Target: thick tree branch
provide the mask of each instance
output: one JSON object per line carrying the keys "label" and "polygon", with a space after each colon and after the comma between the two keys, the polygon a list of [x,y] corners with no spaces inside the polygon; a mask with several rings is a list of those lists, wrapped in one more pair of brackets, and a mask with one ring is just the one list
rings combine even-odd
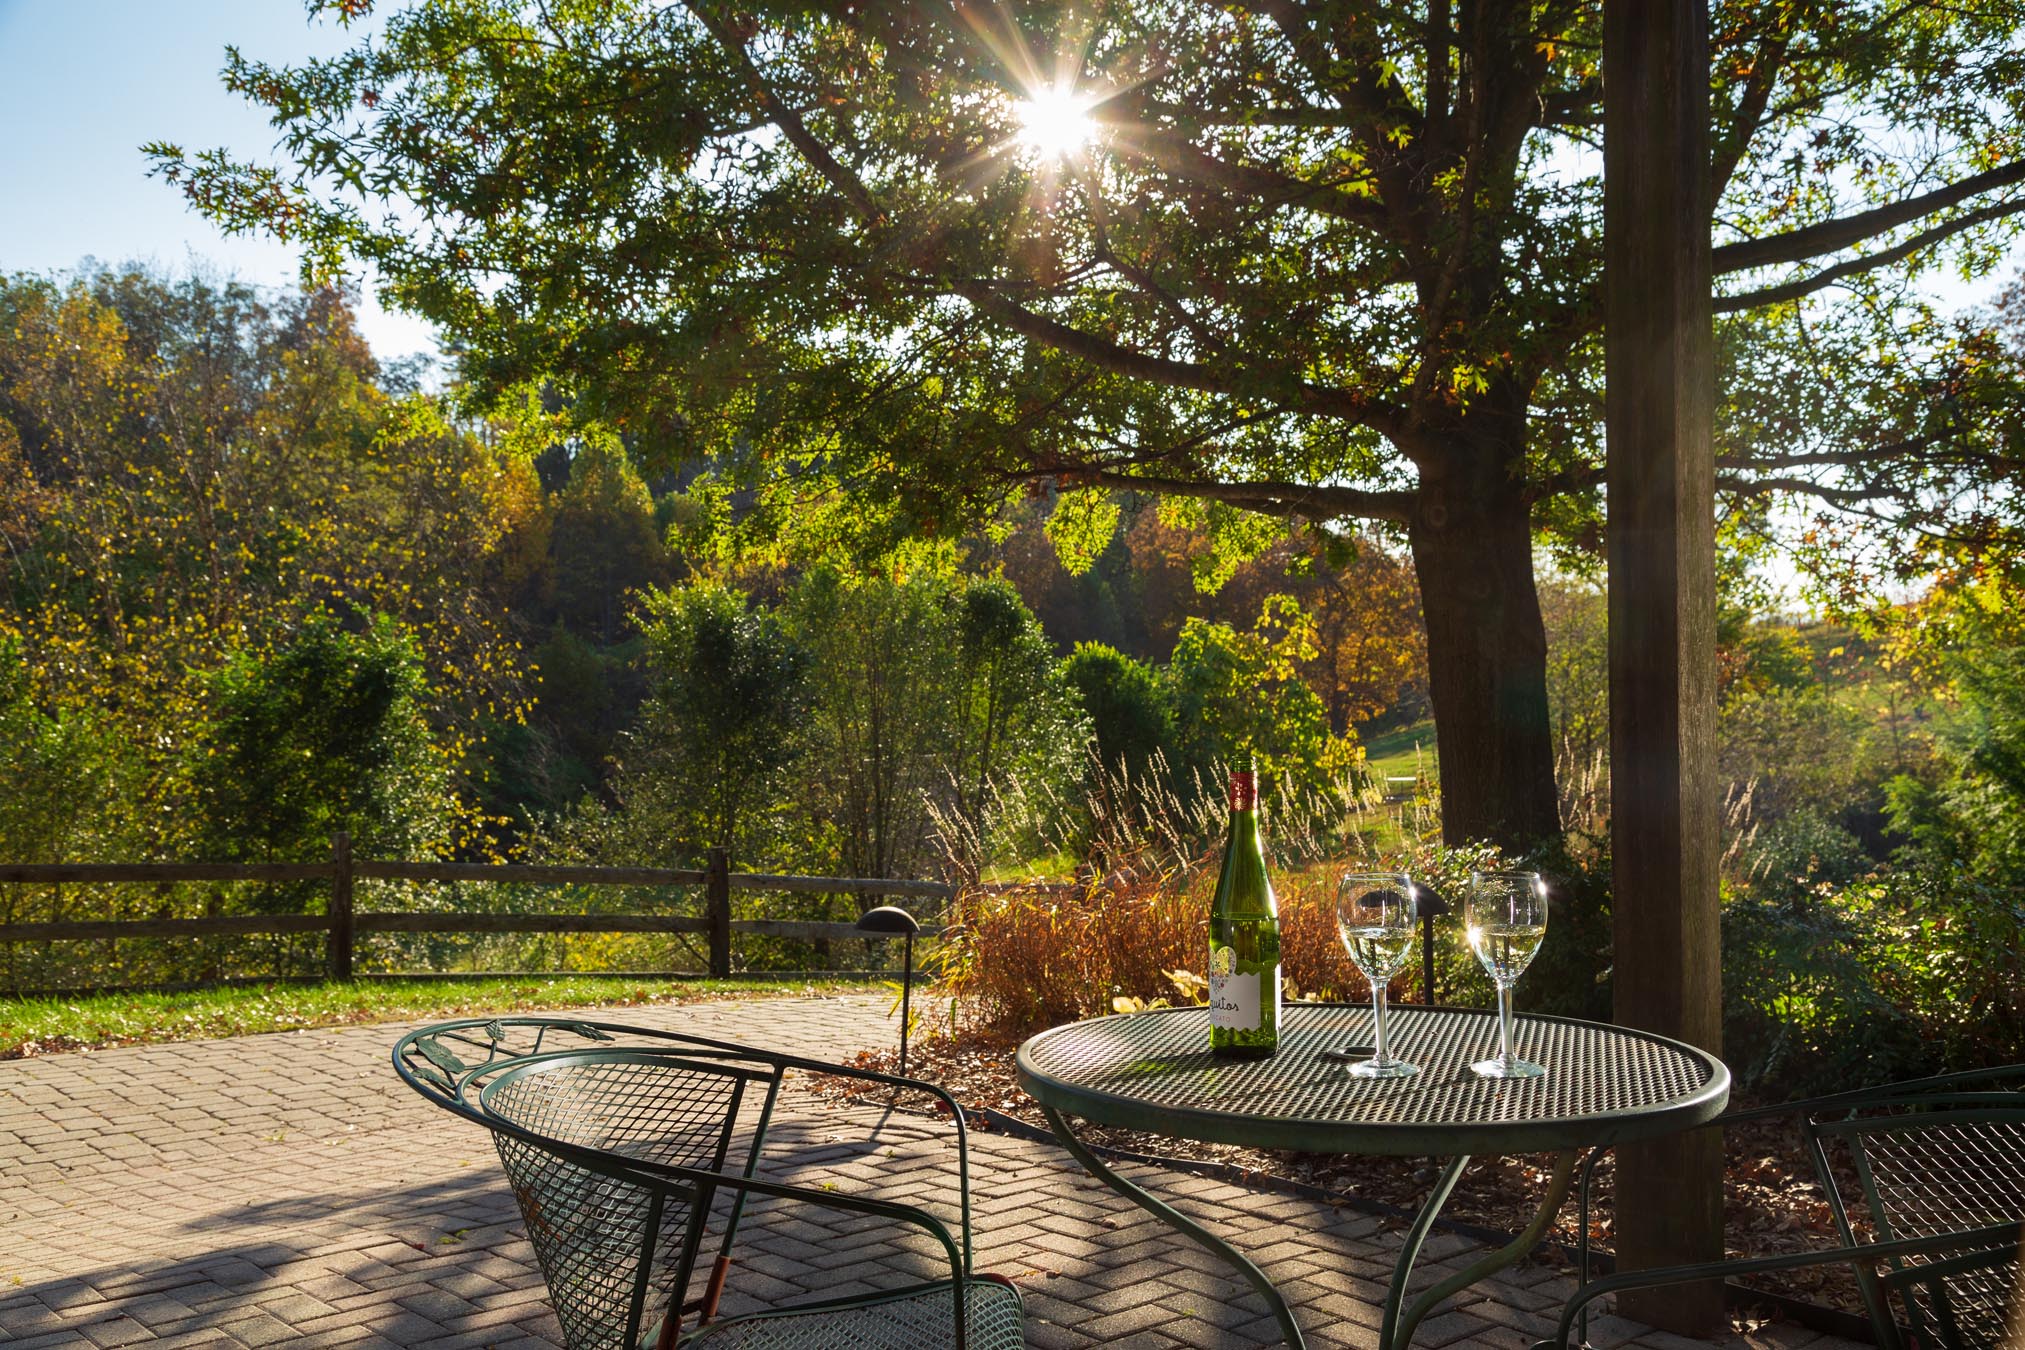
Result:
{"label": "thick tree branch", "polygon": [[1931,227],[1888,249],[1850,259],[1791,282],[1731,296],[1717,296],[1712,304],[1715,313],[1730,313],[1795,299],[1819,291],[1850,277],[1900,262],[1924,249],[1981,224],[2025,211],[2025,199],[1995,203]]}
{"label": "thick tree branch", "polygon": [[1753,135],[1761,123],[1786,55],[1788,38],[1782,35],[1766,42],[1759,50],[1733,112],[1727,135],[1717,142],[1712,158],[1710,202],[1719,202],[1742,160]]}
{"label": "thick tree branch", "polygon": [[[1417,251],[1424,246],[1417,220],[1420,193],[1389,135],[1393,126],[1404,125],[1426,132],[1426,114],[1413,104],[1400,82],[1380,65],[1381,49],[1368,25],[1368,16],[1351,15],[1341,23],[1348,40],[1325,41],[1319,33],[1328,17],[1320,9],[1293,0],[1234,0],[1233,8],[1270,21],[1319,89],[1326,90],[1345,108],[1360,115],[1354,129],[1365,148],[1398,244]],[[1346,62],[1358,69],[1346,74],[1345,48],[1358,49]]]}
{"label": "thick tree branch", "polygon": [[1152,129],[1119,127],[1115,142],[1118,148],[1138,154],[1175,176],[1223,188],[1237,194],[1295,206],[1320,214],[1376,228],[1384,226],[1388,214],[1375,198],[1358,196],[1327,183],[1315,183],[1261,166],[1236,164],[1214,157],[1185,139]]}
{"label": "thick tree branch", "polygon": [[1212,366],[1140,352],[1025,308],[981,282],[957,282],[951,289],[985,314],[1031,340],[1079,358],[1114,373],[1166,386],[1223,395],[1236,392],[1231,378]]}
{"label": "thick tree branch", "polygon": [[1743,476],[1718,472],[1715,479],[1716,489],[1746,496],[1762,496],[1780,492],[1811,496],[1835,505],[1853,507],[1860,503],[1896,497],[1900,495],[1896,488],[1888,486],[1869,486],[1857,488],[1842,488],[1804,478],[1789,476]]}
{"label": "thick tree branch", "polygon": [[687,6],[724,49],[764,114],[816,170],[848,201],[864,225],[879,223],[884,215],[866,185],[831,154],[796,112],[776,97],[736,32],[706,6],[692,2]]}
{"label": "thick tree branch", "polygon": [[1424,38],[1423,60],[1426,73],[1426,119],[1430,129],[1446,120],[1450,110],[1451,20],[1449,0],[1430,0]]}
{"label": "thick tree branch", "polygon": [[1867,211],[1767,237],[1723,245],[1713,251],[1713,272],[1717,275],[1800,261],[1852,247],[1883,233],[1989,191],[2025,181],[2025,160],[2020,160],[1975,175],[1920,196]]}
{"label": "thick tree branch", "polygon": [[1998,479],[2018,475],[2025,465],[2017,456],[1960,445],[1954,439],[1936,434],[1906,438],[1844,451],[1823,451],[1767,456],[1718,456],[1716,470],[1763,474],[1800,469],[1825,468],[1876,470],[1886,467],[1956,474],[1984,473]]}
{"label": "thick tree branch", "polygon": [[1579,491],[1602,486],[1606,476],[1605,465],[1599,464],[1570,466],[1524,486],[1524,494],[1528,502],[1536,502],[1568,492]]}
{"label": "thick tree branch", "polygon": [[[1898,496],[1901,489],[1890,485],[1843,486],[1777,471],[1815,467],[1874,467],[1933,444],[1935,438],[1915,438],[1856,451],[1811,453],[1757,458],[1729,455],[1716,458],[1717,485],[1724,490],[1749,495],[1763,495],[1773,492],[1799,493],[1838,503],[1852,503]],[[1602,465],[1578,465],[1559,471],[1527,486],[1528,501],[1537,501],[1566,492],[1602,486],[1606,475]],[[2011,466],[1999,456],[1965,454],[1957,457],[1967,466],[2001,469]]]}
{"label": "thick tree branch", "polygon": [[1922,436],[1905,438],[1859,449],[1756,456],[1752,455],[1717,455],[1714,466],[1719,470],[1782,471],[1797,468],[1824,467],[1855,467],[1883,460],[1896,460],[1938,444],[1939,437]]}
{"label": "thick tree branch", "polygon": [[1361,111],[1303,105],[1296,107],[1277,106],[1218,108],[1211,107],[1195,108],[1164,101],[1149,96],[1135,99],[1130,106],[1145,120],[1163,122],[1180,127],[1248,127],[1259,126],[1350,129],[1365,127],[1369,121],[1368,115]]}
{"label": "thick tree branch", "polygon": [[1126,279],[1175,318],[1203,350],[1219,354],[1227,349],[1225,338],[1212,327],[1205,324],[1147,270],[1121,256],[1113,246],[1110,235],[1110,216],[1100,177],[1095,172],[1079,172],[1077,176],[1083,187],[1089,202],[1095,258]]}
{"label": "thick tree branch", "polygon": [[1559,129],[1574,127],[1600,127],[1602,123],[1601,103],[1602,89],[1600,78],[1592,78],[1568,89],[1542,95],[1539,104],[1539,122],[1541,126]]}
{"label": "thick tree branch", "polygon": [[[1025,308],[981,282],[958,282],[950,288],[983,312],[1025,337],[1128,377],[1168,386],[1233,397],[1260,396],[1266,393],[1241,370],[1143,353]],[[1305,413],[1339,418],[1390,435],[1404,423],[1401,410],[1349,390],[1300,383],[1291,390],[1293,406]]]}
{"label": "thick tree branch", "polygon": [[1364,78],[1344,78],[1339,62],[1318,33],[1320,14],[1297,0],[1234,0],[1233,8],[1270,20],[1318,87],[1329,90],[1343,106],[1363,115],[1358,127],[1382,140],[1386,119],[1404,113],[1408,120],[1419,120],[1419,115],[1396,78],[1382,73],[1375,62],[1364,62]]}
{"label": "thick tree branch", "polygon": [[1370,490],[1331,485],[1313,485],[1283,482],[1219,482],[1146,476],[1108,469],[1067,468],[1031,471],[1021,476],[1030,480],[1068,480],[1079,485],[1212,500],[1271,515],[1319,520],[1352,517],[1404,525],[1410,522],[1417,496],[1413,490]]}
{"label": "thick tree branch", "polygon": [[[1795,281],[1729,296],[1714,296],[1712,309],[1717,314],[1738,312],[1805,296],[1879,267],[1890,266],[1967,229],[2025,211],[2025,198],[1993,204],[1934,226],[1889,249],[1847,260]],[[1599,291],[1592,285],[1580,303],[1566,307],[1566,316],[1548,329],[1545,338],[1535,345],[1534,368],[1543,368],[1603,322]]]}

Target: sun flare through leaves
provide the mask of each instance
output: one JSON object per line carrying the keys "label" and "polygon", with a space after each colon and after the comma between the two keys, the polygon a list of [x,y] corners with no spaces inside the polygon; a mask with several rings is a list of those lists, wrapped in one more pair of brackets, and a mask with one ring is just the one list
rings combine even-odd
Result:
{"label": "sun flare through leaves", "polygon": [[1018,143],[1031,154],[1043,159],[1051,160],[1080,154],[1088,148],[1095,132],[1089,97],[1063,86],[1041,88],[1015,106],[1018,123]]}

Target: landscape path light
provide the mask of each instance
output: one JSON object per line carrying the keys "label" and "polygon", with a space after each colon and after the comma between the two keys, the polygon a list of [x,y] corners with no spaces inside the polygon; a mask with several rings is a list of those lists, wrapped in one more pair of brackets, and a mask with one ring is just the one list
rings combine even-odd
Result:
{"label": "landscape path light", "polygon": [[920,924],[910,912],[896,906],[887,905],[874,908],[864,913],[855,925],[858,932],[885,937],[901,934],[904,938],[902,1020],[898,1076],[906,1076],[910,1025],[911,983],[914,939],[920,930]]}

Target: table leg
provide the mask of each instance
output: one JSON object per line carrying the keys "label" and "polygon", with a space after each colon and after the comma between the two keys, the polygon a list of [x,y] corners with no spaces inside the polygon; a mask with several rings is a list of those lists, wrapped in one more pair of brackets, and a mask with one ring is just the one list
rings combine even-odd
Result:
{"label": "table leg", "polygon": [[1306,1343],[1287,1303],[1263,1272],[1234,1248],[1182,1214],[1112,1171],[1075,1137],[1059,1113],[1051,1107],[1041,1107],[1056,1137],[1086,1170],[1117,1192],[1212,1252],[1238,1270],[1262,1298],[1280,1326],[1284,1342],[1295,1350],[1306,1350]]}
{"label": "table leg", "polygon": [[1379,1342],[1380,1350],[1399,1350],[1407,1344],[1423,1312],[1418,1304],[1401,1330],[1401,1312],[1413,1266],[1428,1233],[1458,1181],[1470,1155],[1458,1155],[1447,1164],[1407,1232],[1387,1294]]}
{"label": "table leg", "polygon": [[1512,1242],[1433,1285],[1401,1314],[1412,1266],[1431,1226],[1456,1184],[1469,1157],[1460,1155],[1448,1164],[1409,1231],[1406,1244],[1399,1257],[1387,1299],[1380,1340],[1380,1350],[1405,1350],[1422,1319],[1445,1298],[1519,1261],[1544,1238],[1567,1195],[1573,1179],[1577,1154],[1573,1149],[1557,1153],[1555,1167],[1542,1201],[1529,1225]]}

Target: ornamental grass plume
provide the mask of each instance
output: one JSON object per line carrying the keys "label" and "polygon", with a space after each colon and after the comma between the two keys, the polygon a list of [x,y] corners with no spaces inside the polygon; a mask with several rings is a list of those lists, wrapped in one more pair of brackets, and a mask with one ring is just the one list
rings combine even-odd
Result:
{"label": "ornamental grass plume", "polygon": [[[1015,1036],[1124,1007],[1153,1007],[1201,1001],[1207,917],[1226,820],[1225,794],[1206,787],[1224,776],[1216,767],[1178,787],[1159,760],[1138,776],[1093,764],[1084,801],[1028,795],[1017,782],[995,790],[993,815],[1002,838],[1020,840],[1024,856],[1082,857],[1076,882],[1033,880],[965,885],[950,916],[958,928],[938,951],[942,990],[952,998],[952,1022],[959,1028]],[[1324,792],[1301,789],[1285,778],[1267,796],[1267,846],[1279,905],[1286,999],[1364,1001],[1370,990],[1341,947],[1335,920],[1335,879],[1346,869],[1368,870],[1436,848],[1438,808],[1423,774],[1410,801],[1388,804],[1373,776],[1359,771]],[[990,844],[962,821],[936,820],[955,875],[974,878]],[[1394,982],[1395,997],[1418,997],[1418,966]]]}

